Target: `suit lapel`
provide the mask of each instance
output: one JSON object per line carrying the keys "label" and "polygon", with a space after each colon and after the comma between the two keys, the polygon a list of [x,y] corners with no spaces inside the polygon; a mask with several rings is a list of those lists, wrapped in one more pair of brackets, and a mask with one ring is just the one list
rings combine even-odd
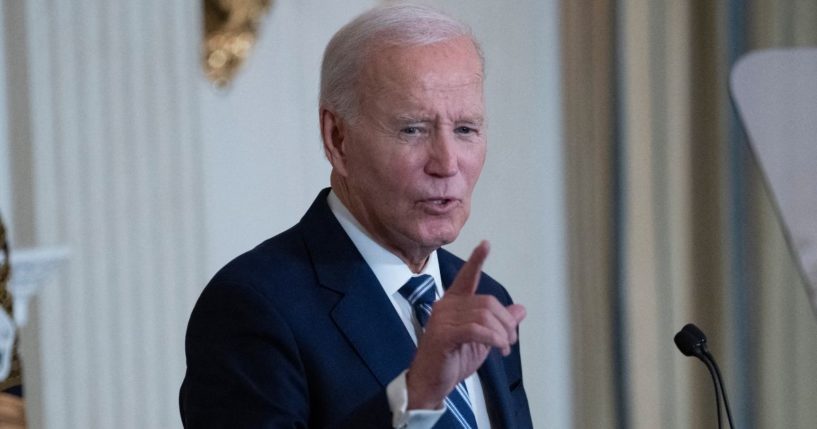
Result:
{"label": "suit lapel", "polygon": [[[477,370],[483,388],[489,415],[493,428],[509,428],[513,427],[514,416],[511,414],[513,409],[510,393],[510,389],[501,354],[497,349],[492,349],[482,366]],[[453,281],[462,265],[461,261],[445,250],[441,249],[437,251],[440,268],[441,277],[446,290]],[[482,289],[482,285],[478,285],[477,293],[488,293]]]}
{"label": "suit lapel", "polygon": [[352,345],[366,365],[382,385],[386,385],[411,364],[415,350],[414,344],[377,279],[333,215],[326,200],[329,190],[325,189],[319,195],[300,223],[306,245],[309,250],[320,284],[341,294],[341,298],[331,311],[331,316],[338,328]]}

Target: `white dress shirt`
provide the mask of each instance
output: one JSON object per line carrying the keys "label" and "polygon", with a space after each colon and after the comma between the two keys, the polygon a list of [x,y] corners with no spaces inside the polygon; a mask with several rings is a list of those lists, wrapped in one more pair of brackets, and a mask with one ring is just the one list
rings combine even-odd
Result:
{"label": "white dress shirt", "polygon": [[[438,298],[444,294],[436,250],[431,253],[421,273],[414,274],[401,259],[378,244],[357,221],[332,190],[327,199],[331,211],[375,275],[414,342],[422,335],[422,330],[412,312],[411,304],[399,293],[399,289],[414,275],[427,274],[434,277]],[[416,429],[431,428],[444,413],[445,408],[438,410],[407,410],[408,398],[405,379],[405,370],[387,386],[387,394],[393,416],[394,427]],[[479,429],[491,428],[485,403],[484,394],[479,378],[476,373],[466,378],[465,382]]]}

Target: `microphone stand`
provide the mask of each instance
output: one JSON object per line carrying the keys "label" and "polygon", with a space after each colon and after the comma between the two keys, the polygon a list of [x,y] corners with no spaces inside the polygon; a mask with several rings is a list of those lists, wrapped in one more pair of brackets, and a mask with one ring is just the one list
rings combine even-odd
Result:
{"label": "microphone stand", "polygon": [[709,351],[706,342],[706,337],[702,331],[693,324],[687,324],[674,336],[674,341],[681,352],[687,356],[694,356],[701,360],[706,366],[712,378],[715,389],[718,421],[718,429],[722,428],[722,415],[720,402],[722,396],[730,428],[734,429],[734,425],[727,397],[726,390],[721,375],[720,371],[714,358]]}

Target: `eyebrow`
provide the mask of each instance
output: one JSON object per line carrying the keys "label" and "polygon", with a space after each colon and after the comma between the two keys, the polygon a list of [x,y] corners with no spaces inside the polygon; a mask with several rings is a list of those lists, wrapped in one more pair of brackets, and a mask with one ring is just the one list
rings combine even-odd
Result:
{"label": "eyebrow", "polygon": [[485,121],[483,117],[479,116],[475,117],[465,117],[455,122],[458,123],[466,123],[476,125],[482,125]]}
{"label": "eyebrow", "polygon": [[410,123],[429,122],[433,122],[434,120],[433,118],[422,114],[421,115],[405,114],[398,114],[395,118],[396,121],[403,123]]}
{"label": "eyebrow", "polygon": [[[435,118],[421,114],[420,115],[406,114],[399,114],[395,116],[395,121],[402,123],[427,123],[434,122]],[[464,116],[453,121],[455,123],[467,123],[477,125],[482,125],[484,122],[484,118],[480,115],[470,116],[464,115]]]}

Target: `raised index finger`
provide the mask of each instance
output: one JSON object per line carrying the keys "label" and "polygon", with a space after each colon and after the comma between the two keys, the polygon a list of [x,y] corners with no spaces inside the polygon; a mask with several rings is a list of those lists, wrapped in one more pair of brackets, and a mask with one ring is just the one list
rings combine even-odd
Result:
{"label": "raised index finger", "polygon": [[446,294],[465,295],[471,295],[475,294],[479,280],[483,264],[490,250],[490,246],[488,242],[483,239],[473,251],[469,258],[460,270],[453,284],[446,292]]}

